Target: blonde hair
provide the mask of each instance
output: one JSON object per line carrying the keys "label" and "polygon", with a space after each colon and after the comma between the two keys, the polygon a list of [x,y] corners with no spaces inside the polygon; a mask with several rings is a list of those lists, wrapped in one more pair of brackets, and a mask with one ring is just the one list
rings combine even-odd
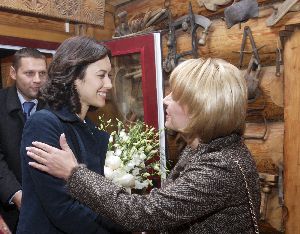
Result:
{"label": "blonde hair", "polygon": [[172,72],[170,78],[170,84],[172,92],[172,98],[182,106],[187,108],[190,119],[188,126],[180,130],[188,139],[193,139],[199,137],[202,142],[206,143],[216,138],[234,133],[242,135],[244,131],[245,123],[247,100],[247,89],[245,80],[241,75],[240,70],[233,65],[221,59],[215,59],[209,58],[205,60],[201,59],[190,59],[179,64]]}

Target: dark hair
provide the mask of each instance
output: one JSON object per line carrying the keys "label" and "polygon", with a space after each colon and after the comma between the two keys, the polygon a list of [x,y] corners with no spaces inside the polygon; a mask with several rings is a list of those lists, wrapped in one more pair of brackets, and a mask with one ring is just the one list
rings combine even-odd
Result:
{"label": "dark hair", "polygon": [[33,58],[42,59],[46,60],[45,54],[44,56],[39,50],[32,48],[23,48],[17,51],[16,51],[13,57],[12,65],[15,70],[17,71],[20,65],[20,61],[22,58],[26,58],[28,57]]}
{"label": "dark hair", "polygon": [[75,82],[76,79],[83,80],[88,65],[102,59],[106,56],[110,56],[110,51],[102,44],[91,38],[84,36],[78,36],[69,38],[62,43],[57,50],[49,66],[48,73],[48,79],[45,85],[41,90],[42,98],[47,102],[49,106],[55,110],[62,108],[63,106],[67,106],[72,113],[80,113],[81,109],[81,105],[78,93],[76,89]]}

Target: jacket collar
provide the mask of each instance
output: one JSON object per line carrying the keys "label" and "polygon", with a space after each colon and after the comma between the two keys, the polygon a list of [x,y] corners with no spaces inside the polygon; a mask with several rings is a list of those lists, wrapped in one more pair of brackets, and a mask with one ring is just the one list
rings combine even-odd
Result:
{"label": "jacket collar", "polygon": [[68,107],[62,107],[61,109],[57,110],[55,110],[48,108],[49,109],[60,119],[65,122],[81,122],[80,118],[74,113],[71,112]]}
{"label": "jacket collar", "polygon": [[[208,143],[206,144],[200,143],[197,148],[193,148],[188,145],[186,146],[179,159],[176,167],[176,171],[182,171],[189,162],[191,160],[196,157],[198,158],[201,154],[202,155],[213,152],[220,151],[225,148],[237,142],[242,140],[242,137],[237,134],[230,134],[232,135],[227,135],[227,136],[214,139]],[[175,177],[178,176],[175,171]]]}
{"label": "jacket collar", "polygon": [[242,137],[237,134],[233,133],[233,134],[222,137],[217,138],[206,144],[202,144],[200,143],[196,149],[193,149],[189,146],[187,146],[187,150],[191,152],[201,154],[211,152],[218,151],[231,145],[237,142],[242,140]]}
{"label": "jacket collar", "polygon": [[10,113],[14,111],[22,110],[21,104],[17,94],[17,90],[15,85],[9,88],[8,89],[7,96],[7,100],[6,102],[8,113]]}
{"label": "jacket collar", "polygon": [[180,157],[177,163],[174,168],[171,172],[168,178],[164,184],[165,185],[173,181],[180,176],[180,174],[191,161],[195,158],[199,158],[199,156],[212,152],[219,151],[237,142],[242,140],[242,137],[236,134],[232,134],[227,136],[214,139],[208,143],[206,144],[199,144],[197,148],[193,149],[193,148],[187,145],[180,156]]}

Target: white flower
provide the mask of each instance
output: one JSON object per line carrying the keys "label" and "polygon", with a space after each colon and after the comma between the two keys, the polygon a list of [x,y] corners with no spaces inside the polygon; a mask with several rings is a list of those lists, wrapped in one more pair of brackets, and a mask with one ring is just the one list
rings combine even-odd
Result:
{"label": "white flower", "polygon": [[114,155],[116,156],[120,156],[122,154],[122,150],[118,148],[118,149],[115,150]]}
{"label": "white flower", "polygon": [[129,138],[126,133],[125,130],[122,130],[119,135],[120,138],[124,141],[125,141]]}
{"label": "white flower", "polygon": [[112,180],[113,176],[113,170],[110,168],[106,166],[104,166],[104,173],[105,177],[111,180]]}
{"label": "white flower", "polygon": [[114,139],[112,135],[110,135],[109,142],[110,143],[112,143]]}
{"label": "white flower", "polygon": [[131,174],[135,176],[139,175],[140,171],[141,170],[137,167],[133,169],[131,173],[133,173]]}
{"label": "white flower", "polygon": [[106,156],[106,158],[112,156],[114,156],[114,152],[112,151],[107,151]]}
{"label": "white flower", "polygon": [[131,162],[127,163],[125,167],[127,168],[127,171],[129,171],[135,167],[137,165],[133,163],[135,162],[129,161]]}
{"label": "white flower", "polygon": [[133,175],[128,173],[124,174],[124,175],[117,178],[114,178],[114,181],[121,185],[121,186],[126,187],[133,188],[135,184],[135,179]]}
{"label": "white flower", "polygon": [[113,173],[112,178],[113,182],[117,184],[116,179],[126,174],[127,172],[123,169],[125,168],[121,167],[113,171]]}
{"label": "white flower", "polygon": [[113,156],[108,156],[105,161],[105,166],[111,168],[113,170],[114,170],[120,167],[122,161],[121,160],[119,157],[112,155]]}
{"label": "white flower", "polygon": [[146,180],[142,182],[141,182],[137,180],[135,180],[135,189],[140,189],[147,188],[149,184],[147,180]]}
{"label": "white flower", "polygon": [[140,157],[139,154],[133,154],[132,157],[132,163],[136,165],[138,165],[143,161]]}
{"label": "white flower", "polygon": [[139,154],[140,159],[142,160],[146,159],[147,156],[143,153],[143,152]]}

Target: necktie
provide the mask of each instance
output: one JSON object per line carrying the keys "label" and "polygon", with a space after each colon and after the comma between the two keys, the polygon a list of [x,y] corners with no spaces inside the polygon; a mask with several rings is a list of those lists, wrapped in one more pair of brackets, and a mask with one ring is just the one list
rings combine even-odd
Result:
{"label": "necktie", "polygon": [[28,118],[29,118],[31,110],[32,110],[35,105],[35,103],[33,102],[24,102],[23,105],[24,113],[26,121]]}

